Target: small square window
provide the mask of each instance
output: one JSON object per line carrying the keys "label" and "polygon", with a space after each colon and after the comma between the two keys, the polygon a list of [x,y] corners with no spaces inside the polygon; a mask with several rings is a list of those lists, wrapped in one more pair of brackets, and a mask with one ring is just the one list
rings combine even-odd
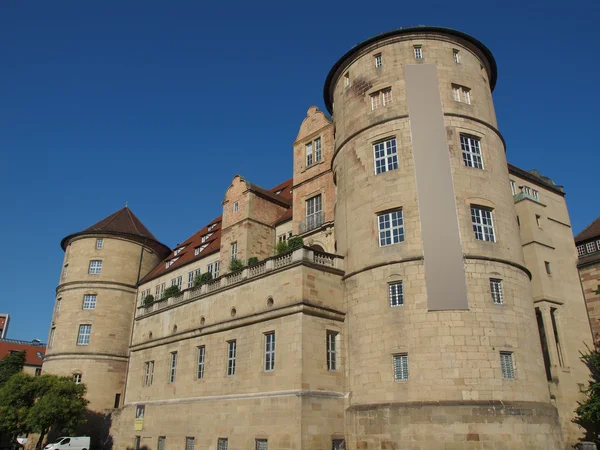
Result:
{"label": "small square window", "polygon": [[380,53],[376,55],[375,56],[375,66],[376,68],[380,68],[382,65],[382,54]]}
{"label": "small square window", "polygon": [[102,265],[102,261],[100,260],[92,260],[91,262],[90,260],[89,270],[89,274],[99,274],[101,273]]}
{"label": "small square window", "polygon": [[414,46],[414,53],[415,59],[422,59],[423,57],[422,47],[420,45],[418,46]]}
{"label": "small square window", "polygon": [[452,88],[453,98],[456,102],[460,102],[468,104],[471,104],[471,89],[464,86],[459,85],[455,84],[452,84]]}
{"label": "small square window", "polygon": [[586,254],[585,246],[583,245],[578,245],[577,248],[578,256],[582,256]]}
{"label": "small square window", "polygon": [[97,239],[96,244],[96,248],[98,249],[102,249],[103,247],[103,239],[101,238],[99,239]]}
{"label": "small square window", "polygon": [[592,253],[596,251],[596,246],[595,242],[590,242],[586,244],[586,249],[587,253]]}
{"label": "small square window", "polygon": [[545,269],[548,275],[552,274],[551,273],[551,269],[550,262],[546,261],[544,262],[545,264]]}
{"label": "small square window", "polygon": [[239,204],[238,202],[234,202],[233,207],[233,212],[236,213],[239,211]]}
{"label": "small square window", "polygon": [[460,62],[460,53],[458,49],[453,49],[453,54],[454,62],[457,64],[461,63]]}
{"label": "small square window", "polygon": [[490,279],[490,286],[493,303],[497,305],[503,305],[503,301],[502,280],[498,279]]}
{"label": "small square window", "polygon": [[408,365],[408,354],[399,354],[393,356],[394,366],[394,381],[408,381],[409,372]]}
{"label": "small square window", "polygon": [[512,352],[500,352],[500,356],[501,364],[502,375],[505,380],[511,380],[515,379],[515,372],[514,367],[513,356]]}
{"label": "small square window", "polygon": [[75,383],[76,384],[80,384],[82,381],[82,374],[80,374],[76,373],[72,375],[73,379]]}
{"label": "small square window", "polygon": [[404,304],[403,291],[403,285],[401,281],[399,282],[389,283],[389,299],[391,307],[401,306]]}
{"label": "small square window", "polygon": [[267,439],[256,439],[255,442],[255,450],[268,450],[268,443]]}
{"label": "small square window", "polygon": [[219,438],[218,441],[217,450],[228,450],[228,439],[226,438]]}
{"label": "small square window", "polygon": [[84,310],[95,309],[96,305],[96,300],[97,296],[95,295],[84,295],[83,304],[83,308]]}

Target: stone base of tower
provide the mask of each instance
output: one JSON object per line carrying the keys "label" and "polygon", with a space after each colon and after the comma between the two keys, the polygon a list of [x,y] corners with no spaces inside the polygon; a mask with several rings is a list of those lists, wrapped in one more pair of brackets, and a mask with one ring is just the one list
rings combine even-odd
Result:
{"label": "stone base of tower", "polygon": [[563,450],[567,448],[564,443],[556,407],[545,403],[525,402],[477,401],[457,401],[455,402],[422,402],[395,404],[365,405],[356,405],[346,410],[346,437],[348,449],[369,450],[373,449],[418,450],[432,449],[457,450],[485,449],[496,450]]}

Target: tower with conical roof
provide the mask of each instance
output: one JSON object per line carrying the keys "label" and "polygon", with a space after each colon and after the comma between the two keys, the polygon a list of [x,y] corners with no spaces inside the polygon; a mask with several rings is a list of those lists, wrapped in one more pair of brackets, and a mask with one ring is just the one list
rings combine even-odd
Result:
{"label": "tower with conical roof", "polygon": [[56,300],[48,343],[47,352],[43,367],[44,372],[67,376],[73,376],[75,380],[86,384],[90,410],[98,411],[118,407],[123,396],[128,358],[128,349],[136,301],[136,283],[170,252],[169,248],[158,241],[127,206],[83,231],[66,236],[61,243],[65,255],[59,284],[56,290]]}

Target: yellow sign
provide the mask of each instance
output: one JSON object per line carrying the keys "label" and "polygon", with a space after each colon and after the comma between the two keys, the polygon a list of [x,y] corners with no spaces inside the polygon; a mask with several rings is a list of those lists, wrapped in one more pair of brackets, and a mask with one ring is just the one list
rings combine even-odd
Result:
{"label": "yellow sign", "polygon": [[144,417],[145,411],[145,405],[137,405],[136,408],[135,414],[134,429],[135,431],[139,431],[143,430]]}

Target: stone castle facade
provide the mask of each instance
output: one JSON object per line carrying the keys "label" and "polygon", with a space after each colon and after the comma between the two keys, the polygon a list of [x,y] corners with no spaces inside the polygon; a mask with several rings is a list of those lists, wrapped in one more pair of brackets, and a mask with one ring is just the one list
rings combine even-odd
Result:
{"label": "stone castle facade", "polygon": [[[236,174],[224,194],[222,214],[172,250],[160,243],[127,207],[87,229],[62,240],[65,256],[43,371],[73,376],[87,384],[91,410],[110,414],[113,449],[268,449],[565,449],[583,435],[571,419],[588,376],[578,351],[593,343],[577,271],[577,256],[563,189],[535,171],[528,172],[506,163],[506,145],[497,125],[492,97],[497,75],[495,59],[483,44],[462,32],[436,27],[415,27],[383,33],[353,47],[331,68],[323,92],[330,116],[311,106],[295,140],[293,178],[267,190]],[[305,246],[277,253],[277,245],[301,235]],[[254,264],[230,271],[232,259]],[[194,281],[208,271],[212,279],[202,285]],[[181,293],[167,294],[177,285]]]}

